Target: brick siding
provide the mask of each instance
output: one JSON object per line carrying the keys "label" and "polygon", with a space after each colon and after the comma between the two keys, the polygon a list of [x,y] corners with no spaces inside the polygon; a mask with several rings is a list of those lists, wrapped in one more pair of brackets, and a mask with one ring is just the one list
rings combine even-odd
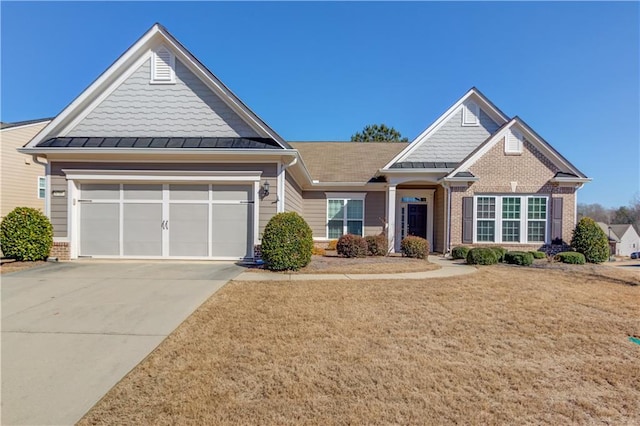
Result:
{"label": "brick siding", "polygon": [[[497,143],[475,163],[468,170],[481,180],[466,187],[452,187],[451,235],[451,247],[462,244],[462,198],[484,193],[493,194],[537,194],[563,198],[563,217],[562,236],[564,241],[569,242],[575,225],[575,215],[576,189],[572,187],[560,187],[549,182],[559,170],[550,160],[541,153],[528,141],[524,141],[522,155],[505,155],[504,150],[504,139]],[[516,247],[532,249],[541,244],[512,245]],[[511,185],[513,181],[517,182],[516,191],[512,191]]]}

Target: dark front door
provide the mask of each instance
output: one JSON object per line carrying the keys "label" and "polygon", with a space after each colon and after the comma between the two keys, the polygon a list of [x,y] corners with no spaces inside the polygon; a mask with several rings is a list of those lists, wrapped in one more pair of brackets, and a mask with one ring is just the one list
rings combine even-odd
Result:
{"label": "dark front door", "polygon": [[423,204],[408,204],[408,225],[407,234],[410,235],[421,237],[426,239],[427,227],[427,205]]}

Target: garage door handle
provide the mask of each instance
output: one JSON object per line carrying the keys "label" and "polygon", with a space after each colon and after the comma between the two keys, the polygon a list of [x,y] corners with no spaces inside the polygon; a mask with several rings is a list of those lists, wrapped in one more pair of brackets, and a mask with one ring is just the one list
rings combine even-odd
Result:
{"label": "garage door handle", "polygon": [[166,220],[165,223],[165,229],[168,230],[169,229],[168,224],[168,220]]}
{"label": "garage door handle", "polygon": [[166,229],[165,227],[165,223],[166,221],[164,220],[162,221],[161,222],[161,229]]}

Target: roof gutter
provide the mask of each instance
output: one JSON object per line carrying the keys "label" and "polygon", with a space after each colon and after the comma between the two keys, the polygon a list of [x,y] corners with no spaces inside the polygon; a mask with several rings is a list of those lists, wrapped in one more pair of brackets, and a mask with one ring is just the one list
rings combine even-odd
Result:
{"label": "roof gutter", "polygon": [[297,150],[287,149],[233,149],[219,148],[215,149],[199,148],[93,148],[89,147],[77,149],[64,147],[66,148],[19,148],[18,152],[31,155],[44,154],[94,154],[98,153],[103,154],[152,154],[165,155],[188,154],[210,154],[233,155],[248,155],[261,154],[284,155],[296,153],[297,155]]}
{"label": "roof gutter", "polygon": [[430,174],[446,174],[451,172],[455,168],[406,168],[390,169],[386,169],[382,168],[377,171],[376,175],[393,174],[409,174],[413,173]]}
{"label": "roof gutter", "polygon": [[582,184],[587,183],[592,181],[592,179],[590,178],[570,178],[556,177],[558,178],[554,178],[550,179],[550,182],[555,183],[571,183]]}

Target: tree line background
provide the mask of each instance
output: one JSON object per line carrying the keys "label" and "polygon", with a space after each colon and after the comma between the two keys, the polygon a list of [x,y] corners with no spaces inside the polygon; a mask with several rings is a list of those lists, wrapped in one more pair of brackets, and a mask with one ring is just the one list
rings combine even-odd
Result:
{"label": "tree line background", "polygon": [[577,207],[578,213],[578,219],[586,216],[591,218],[596,221],[611,224],[632,224],[640,235],[640,194],[637,192],[628,205],[624,206],[609,208],[605,207],[598,203],[587,204],[583,203],[579,203]]}

